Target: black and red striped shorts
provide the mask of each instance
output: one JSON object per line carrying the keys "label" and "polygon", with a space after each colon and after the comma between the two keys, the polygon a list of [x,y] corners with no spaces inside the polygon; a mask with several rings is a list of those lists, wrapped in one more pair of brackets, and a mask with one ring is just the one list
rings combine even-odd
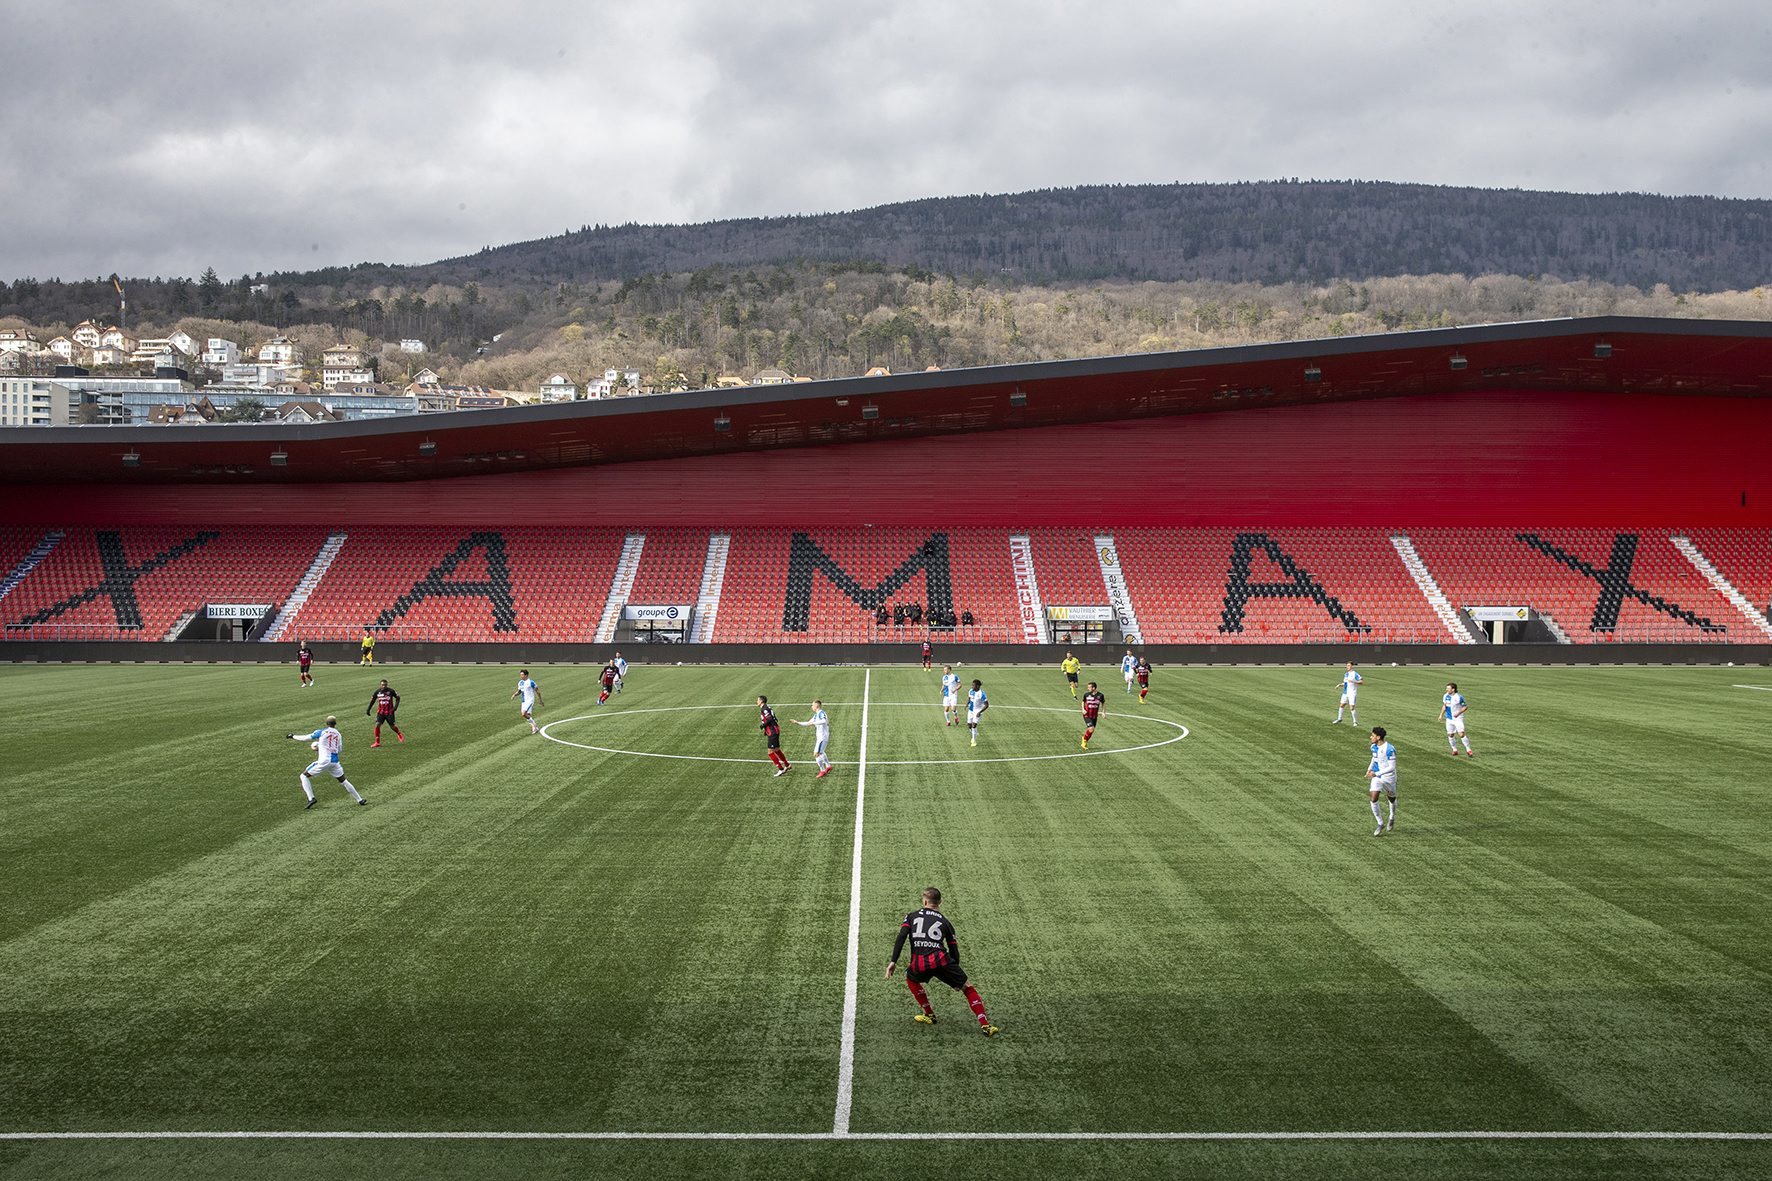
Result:
{"label": "black and red striped shorts", "polygon": [[969,982],[966,973],[956,964],[950,961],[945,954],[913,954],[906,975],[908,980],[921,984],[933,978],[957,990],[962,988]]}

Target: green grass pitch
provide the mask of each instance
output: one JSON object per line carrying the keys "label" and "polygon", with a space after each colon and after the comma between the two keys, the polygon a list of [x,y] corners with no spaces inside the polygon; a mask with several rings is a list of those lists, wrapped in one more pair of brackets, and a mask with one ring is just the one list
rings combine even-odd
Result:
{"label": "green grass pitch", "polygon": [[[1090,668],[1108,692],[1107,720],[1084,758],[1076,709],[1056,669],[974,669],[993,699],[976,751],[940,721],[935,674],[916,669],[635,667],[626,694],[598,708],[592,668],[537,668],[552,740],[529,736],[509,698],[516,668],[321,666],[311,691],[287,667],[7,667],[0,670],[6,753],[0,792],[0,1132],[333,1131],[830,1133],[837,1104],[863,701],[867,744],[851,1126],[853,1133],[1547,1131],[1772,1133],[1772,693],[1734,687],[1772,679],[1743,669],[1462,669],[1476,760],[1451,757],[1436,713],[1446,670],[1367,667],[1358,726],[1332,726],[1338,665],[1309,669],[1158,669],[1148,705],[1124,696],[1116,669]],[[822,1140],[0,1140],[0,1176],[899,1176],[918,1169],[961,1176],[1689,1176],[1772,1173],[1772,1142],[1701,1140],[954,1140]],[[918,1026],[904,984],[881,978],[898,920],[926,884],[939,884],[1000,1037],[981,1038],[961,997],[932,984],[939,1025]],[[771,777],[751,702],[762,691],[791,719],[821,696],[833,714],[835,773],[814,781],[808,729],[784,728],[793,773]],[[359,809],[326,778],[307,812],[296,779],[310,752],[281,735],[315,726],[339,714],[348,773],[371,802]],[[1362,777],[1369,725],[1388,727],[1401,761],[1397,832],[1374,840]],[[382,674],[401,692],[409,744],[369,749],[364,705]]]}

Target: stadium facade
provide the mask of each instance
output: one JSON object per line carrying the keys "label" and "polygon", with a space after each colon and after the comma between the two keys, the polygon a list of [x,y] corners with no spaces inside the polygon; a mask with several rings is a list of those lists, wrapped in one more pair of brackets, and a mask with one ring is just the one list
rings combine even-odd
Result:
{"label": "stadium facade", "polygon": [[[1047,645],[1142,643],[1168,659],[1321,658],[1324,643],[1372,658],[1766,659],[1772,643],[1772,324],[1597,318],[1034,364],[315,426],[81,427],[0,431],[0,659],[65,656],[84,643],[167,642],[207,635],[345,643],[367,629],[413,656],[472,655],[670,639],[673,658],[744,657],[784,644],[800,657],[885,654],[928,637],[948,650],[1043,658]],[[260,609],[245,622],[207,619],[217,606]],[[270,653],[271,643],[228,649],[230,659]],[[176,643],[154,654],[214,653]]]}

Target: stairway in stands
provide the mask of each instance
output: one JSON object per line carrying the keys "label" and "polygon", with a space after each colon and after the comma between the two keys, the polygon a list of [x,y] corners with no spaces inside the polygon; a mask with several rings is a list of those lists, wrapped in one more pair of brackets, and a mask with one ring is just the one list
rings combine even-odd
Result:
{"label": "stairway in stands", "polygon": [[625,538],[595,636],[597,643],[607,643],[613,641],[616,628],[635,582],[646,540],[645,533],[630,533]]}
{"label": "stairway in stands", "polygon": [[308,600],[338,555],[348,537],[344,531],[330,533],[298,583],[293,593],[261,636],[259,641],[267,643],[281,641],[285,630]]}
{"label": "stairway in stands", "polygon": [[1123,637],[1129,643],[1135,642],[1142,633],[1134,604],[1121,567],[1116,540],[1111,534],[1098,534],[1093,538],[1103,584]]}
{"label": "stairway in stands", "polygon": [[1043,643],[1046,639],[1046,621],[1035,569],[1031,536],[1023,533],[1009,536],[1010,567],[1014,581],[1017,605],[1024,642],[1031,644]]}
{"label": "stairway in stands", "polygon": [[45,534],[30,551],[13,569],[0,584],[0,601],[10,594],[55,548],[63,539],[65,534],[58,530]]}
{"label": "stairway in stands", "polygon": [[1395,534],[1390,537],[1390,541],[1400,558],[1436,615],[1459,644],[1473,644],[1477,642],[1465,620],[1450,603],[1407,535]]}
{"label": "stairway in stands", "polygon": [[700,588],[697,597],[691,642],[700,643],[712,642],[720,606],[731,545],[731,535],[724,533],[714,533],[709,536]]}
{"label": "stairway in stands", "polygon": [[1761,614],[1752,603],[1697,547],[1689,537],[1681,535],[1670,535],[1670,541],[1679,550],[1719,593],[1725,597],[1762,634],[1772,638],[1772,626],[1765,615]]}

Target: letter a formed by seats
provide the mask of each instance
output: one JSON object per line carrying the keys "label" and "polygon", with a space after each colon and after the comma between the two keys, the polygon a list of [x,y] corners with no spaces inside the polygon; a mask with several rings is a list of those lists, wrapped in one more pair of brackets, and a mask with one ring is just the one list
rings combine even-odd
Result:
{"label": "letter a formed by seats", "polygon": [[[506,553],[506,542],[501,533],[480,530],[467,536],[407,592],[379,614],[368,630],[384,630],[425,600],[434,597],[485,598],[491,608],[494,631],[515,633],[518,629],[515,604]],[[451,581],[451,576],[476,550],[485,551],[486,578],[478,580]]]}
{"label": "letter a formed by seats", "polygon": [[[1240,533],[1234,540],[1223,600],[1220,633],[1241,633],[1244,629],[1245,604],[1252,597],[1311,599],[1350,633],[1370,632],[1371,628],[1360,621],[1352,611],[1347,609],[1275,542],[1266,533]],[[1254,551],[1260,549],[1286,576],[1287,580],[1278,582],[1251,582],[1250,577]]]}

